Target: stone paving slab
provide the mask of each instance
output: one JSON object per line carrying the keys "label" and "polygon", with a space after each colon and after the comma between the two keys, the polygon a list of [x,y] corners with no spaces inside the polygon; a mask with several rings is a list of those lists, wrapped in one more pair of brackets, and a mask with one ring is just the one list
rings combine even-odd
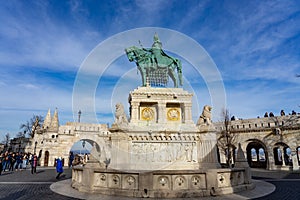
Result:
{"label": "stone paving slab", "polygon": [[[39,167],[36,174],[31,174],[29,170],[24,171],[4,172],[0,177],[0,199],[3,200],[47,200],[64,200],[87,199],[120,200],[128,200],[132,198],[88,194],[79,192],[70,186],[71,176],[71,169],[65,168],[62,178],[58,181],[55,178],[56,175],[55,168],[47,167]],[[257,169],[253,169],[252,172],[254,179],[257,184],[255,189],[250,191],[245,191],[241,193],[216,197],[212,197],[198,198],[199,199],[229,200],[236,199],[249,199],[264,200],[285,199],[289,200],[300,199],[300,171],[296,172],[288,172],[272,171]],[[196,198],[191,198],[191,200],[195,200]]]}

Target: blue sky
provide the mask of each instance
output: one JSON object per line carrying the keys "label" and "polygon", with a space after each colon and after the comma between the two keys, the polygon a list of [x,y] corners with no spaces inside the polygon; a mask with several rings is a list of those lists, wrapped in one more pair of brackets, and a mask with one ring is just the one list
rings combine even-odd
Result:
{"label": "blue sky", "polygon": [[[166,0],[144,1],[140,0],[132,1],[93,1],[89,0],[81,1],[42,0],[30,1],[11,1],[1,1],[0,8],[0,113],[0,133],[3,138],[8,131],[12,136],[19,132],[19,126],[31,118],[33,114],[45,116],[49,107],[52,112],[58,107],[60,123],[64,124],[68,121],[76,121],[76,112],[73,116],[73,89],[77,74],[82,64],[91,52],[102,42],[119,33],[133,29],[147,27],[158,27],[177,31],[191,38],[201,45],[210,56],[217,67],[222,77],[226,92],[226,104],[231,114],[239,118],[254,118],[262,115],[267,111],[278,115],[282,108],[287,114],[293,110],[300,112],[299,101],[300,78],[296,78],[295,74],[300,74],[300,5],[298,1],[258,1],[220,1],[196,1]],[[113,103],[119,101],[127,101],[129,91],[137,87],[140,82],[140,76],[136,74],[135,64],[129,62],[124,55],[114,61],[101,79],[95,93],[95,110],[99,123],[112,123],[114,108]],[[189,77],[193,72],[188,63],[183,61],[183,72],[186,81],[197,94],[195,98],[198,107],[196,111],[201,113],[202,106],[211,103],[209,94],[203,77]],[[131,83],[130,87],[120,87],[120,83],[129,77]],[[90,122],[83,108],[82,113],[82,121]],[[147,41],[143,39],[143,44],[152,43],[152,37]],[[215,111],[214,121],[220,118],[217,113],[221,111]],[[115,69],[123,69],[123,74],[115,73]],[[140,38],[136,38],[136,43],[131,45],[137,45]],[[197,112],[192,115],[197,121]]]}

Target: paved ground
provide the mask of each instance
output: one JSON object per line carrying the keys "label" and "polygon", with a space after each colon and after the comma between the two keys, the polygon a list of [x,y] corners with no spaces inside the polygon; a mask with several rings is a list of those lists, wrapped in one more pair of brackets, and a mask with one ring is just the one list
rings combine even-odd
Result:
{"label": "paved ground", "polygon": [[[4,172],[0,177],[0,199],[9,200],[23,200],[28,199],[33,200],[48,199],[55,200],[94,199],[100,199],[104,200],[119,199],[127,200],[132,198],[122,198],[118,197],[114,198],[102,195],[95,195],[80,193],[74,190],[70,187],[71,169],[65,169],[64,174],[58,182],[55,178],[56,173],[54,168],[38,168],[37,174],[31,174],[29,170],[12,172]],[[200,198],[203,199],[225,200],[236,199],[254,199],[255,195],[262,194],[268,190],[274,190],[274,184],[276,187],[275,191],[268,195],[256,199],[285,199],[289,200],[296,199],[300,199],[300,172],[294,173],[269,171],[263,170],[253,170],[253,177],[257,184],[256,190],[232,195],[228,195],[220,197],[216,197]],[[60,195],[59,193],[63,194],[65,195]]]}
{"label": "paved ground", "polygon": [[[30,170],[9,172],[5,172],[0,175],[0,200],[26,200],[28,199],[33,200],[71,200],[76,199],[54,193],[50,188],[50,185],[57,182],[56,178],[56,172],[54,168],[38,168],[36,174],[31,174]],[[71,170],[66,168],[60,180],[71,179]]]}

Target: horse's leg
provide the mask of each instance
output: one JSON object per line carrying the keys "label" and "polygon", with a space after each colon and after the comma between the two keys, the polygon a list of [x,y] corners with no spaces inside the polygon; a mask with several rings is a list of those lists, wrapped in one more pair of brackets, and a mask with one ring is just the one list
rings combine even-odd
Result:
{"label": "horse's leg", "polygon": [[138,68],[141,74],[142,78],[142,86],[146,86],[146,71],[144,67],[139,66]]}
{"label": "horse's leg", "polygon": [[[177,73],[179,81],[180,86],[183,86],[183,82],[182,71],[182,66],[181,61],[176,59],[174,63],[174,64],[177,69]],[[175,71],[175,68],[174,69]]]}
{"label": "horse's leg", "polygon": [[168,68],[168,73],[171,78],[172,79],[174,83],[174,87],[178,88],[178,82],[175,72],[174,67],[175,67],[173,63],[172,66],[171,64]]}
{"label": "horse's leg", "polygon": [[179,71],[177,72],[180,86],[184,86],[183,85],[182,73],[183,72]]}

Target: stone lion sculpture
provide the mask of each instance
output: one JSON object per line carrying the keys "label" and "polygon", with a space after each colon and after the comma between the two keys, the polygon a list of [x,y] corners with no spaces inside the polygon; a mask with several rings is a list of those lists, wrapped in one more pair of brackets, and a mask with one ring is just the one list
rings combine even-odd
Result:
{"label": "stone lion sculpture", "polygon": [[211,123],[211,113],[212,107],[208,105],[205,105],[203,108],[202,114],[201,115],[198,120],[197,125],[206,124],[206,125],[210,125]]}
{"label": "stone lion sculpture", "polygon": [[123,105],[121,103],[117,103],[116,106],[115,116],[115,120],[114,124],[128,124],[128,120],[125,112],[124,109]]}

